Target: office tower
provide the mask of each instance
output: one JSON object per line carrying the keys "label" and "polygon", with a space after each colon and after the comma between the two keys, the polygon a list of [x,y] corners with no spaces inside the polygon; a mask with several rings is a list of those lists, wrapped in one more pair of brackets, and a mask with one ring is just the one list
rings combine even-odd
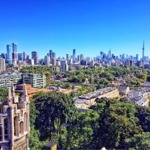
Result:
{"label": "office tower", "polygon": [[69,58],[69,54],[66,54],[66,59],[68,62]]}
{"label": "office tower", "polygon": [[7,51],[7,59],[6,60],[8,64],[12,64],[12,58],[11,45],[7,45],[6,47]]}
{"label": "office tower", "polygon": [[68,71],[68,65],[66,60],[61,60],[60,65],[60,71],[63,72]]}
{"label": "office tower", "polygon": [[101,50],[100,55],[100,60],[102,60],[104,55],[104,54]]}
{"label": "office tower", "polygon": [[76,49],[73,49],[73,62],[75,62],[76,58]]}
{"label": "office tower", "polygon": [[21,90],[23,91],[22,94],[16,94],[13,86],[12,84],[8,91],[8,97],[5,102],[0,104],[1,111],[0,112],[0,125],[1,123],[0,130],[0,149],[5,150],[28,150],[29,148],[29,140],[30,126],[30,122],[29,99],[27,93],[26,85],[23,85],[23,87]]}
{"label": "office tower", "polygon": [[15,54],[16,51],[17,54],[17,44],[16,43],[12,43],[12,50]]}
{"label": "office tower", "polygon": [[111,50],[109,50],[108,53],[108,59],[111,59],[112,57]]}
{"label": "office tower", "polygon": [[143,41],[142,54],[142,58],[144,61],[144,52],[145,48],[144,45],[144,41]]}
{"label": "office tower", "polygon": [[17,44],[16,43],[12,43],[12,56],[13,64],[16,64],[18,60],[17,49]]}
{"label": "office tower", "polygon": [[124,55],[123,53],[122,58],[125,59],[125,54]]}
{"label": "office tower", "polygon": [[24,61],[27,59],[27,55],[24,51],[23,53],[23,61]]}
{"label": "office tower", "polygon": [[80,55],[77,56],[78,62],[80,62]]}
{"label": "office tower", "polygon": [[0,72],[6,71],[5,59],[1,58],[0,59]]}
{"label": "office tower", "polygon": [[137,55],[136,53],[136,61],[138,61],[139,57],[138,53]]}
{"label": "office tower", "polygon": [[23,53],[18,53],[18,59],[19,61],[23,61]]}
{"label": "office tower", "polygon": [[52,52],[52,54],[51,58],[56,58],[56,53],[54,52]]}
{"label": "office tower", "polygon": [[56,57],[52,57],[51,60],[51,64],[54,66],[56,66]]}
{"label": "office tower", "polygon": [[35,51],[33,51],[31,55],[32,59],[34,59],[34,64],[38,64],[38,53]]}
{"label": "office tower", "polygon": [[28,63],[32,66],[34,66],[34,59],[28,59]]}
{"label": "office tower", "polygon": [[51,59],[52,57],[52,55],[53,51],[51,50],[49,50],[49,55]]}
{"label": "office tower", "polygon": [[45,65],[50,65],[50,56],[46,55],[44,61]]}
{"label": "office tower", "polygon": [[82,54],[80,54],[80,61],[84,59],[84,55]]}

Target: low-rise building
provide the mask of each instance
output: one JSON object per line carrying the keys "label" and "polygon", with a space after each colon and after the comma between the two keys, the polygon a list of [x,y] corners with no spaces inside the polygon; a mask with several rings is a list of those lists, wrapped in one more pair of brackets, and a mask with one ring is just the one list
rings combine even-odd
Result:
{"label": "low-rise building", "polygon": [[31,84],[33,88],[44,88],[46,85],[46,76],[44,75],[39,74],[27,73],[23,73],[22,76],[22,82],[27,84]]}
{"label": "low-rise building", "polygon": [[148,95],[150,95],[150,88],[143,88],[141,89],[136,91],[134,90],[130,91],[127,95],[127,98],[131,101],[139,105],[140,106],[144,106],[148,107],[149,106],[149,102]]}
{"label": "low-rise building", "polygon": [[12,83],[15,85],[21,82],[21,74],[13,74],[9,75],[5,75],[2,77],[0,77],[0,87],[10,87],[11,86],[11,82]]}
{"label": "low-rise building", "polygon": [[75,106],[80,109],[88,109],[90,106],[95,104],[96,102],[94,101],[98,98],[104,98],[102,97],[111,98],[115,98],[120,96],[119,94],[119,90],[113,87],[108,87],[92,92],[79,96],[75,101]]}

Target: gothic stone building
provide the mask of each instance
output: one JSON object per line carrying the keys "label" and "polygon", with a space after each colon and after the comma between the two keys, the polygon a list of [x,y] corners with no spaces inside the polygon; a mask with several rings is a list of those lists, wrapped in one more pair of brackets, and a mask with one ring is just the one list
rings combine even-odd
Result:
{"label": "gothic stone building", "polygon": [[13,84],[9,89],[8,96],[7,100],[3,103],[0,104],[0,150],[28,150],[29,148],[29,132],[30,128],[29,121],[29,102],[27,92],[26,85],[24,84],[23,94],[19,96],[14,91],[14,89]]}

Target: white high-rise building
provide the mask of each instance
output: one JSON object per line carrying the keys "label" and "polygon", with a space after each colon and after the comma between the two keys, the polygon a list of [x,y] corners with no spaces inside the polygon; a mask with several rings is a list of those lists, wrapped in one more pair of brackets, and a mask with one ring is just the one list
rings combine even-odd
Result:
{"label": "white high-rise building", "polygon": [[0,59],[0,72],[6,71],[5,59],[1,58]]}

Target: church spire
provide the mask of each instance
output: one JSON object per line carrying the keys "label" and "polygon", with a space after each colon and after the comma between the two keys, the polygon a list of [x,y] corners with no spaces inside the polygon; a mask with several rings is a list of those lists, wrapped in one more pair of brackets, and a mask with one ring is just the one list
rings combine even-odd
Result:
{"label": "church spire", "polygon": [[11,82],[11,88],[12,96],[15,96],[15,90],[13,82]]}
{"label": "church spire", "polygon": [[12,94],[11,87],[9,87],[8,92],[8,96],[7,101],[8,105],[10,105],[11,107],[12,103],[13,95]]}

